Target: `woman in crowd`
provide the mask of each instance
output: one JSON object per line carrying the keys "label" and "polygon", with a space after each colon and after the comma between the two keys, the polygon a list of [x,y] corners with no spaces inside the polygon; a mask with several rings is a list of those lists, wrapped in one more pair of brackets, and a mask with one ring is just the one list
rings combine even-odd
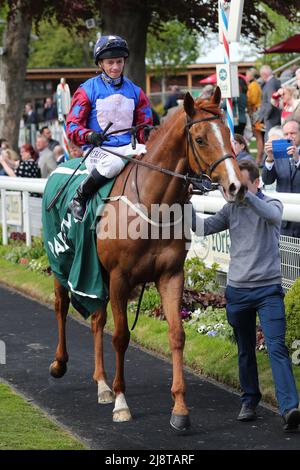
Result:
{"label": "woman in crowd", "polygon": [[36,161],[37,157],[36,152],[30,143],[22,145],[20,150],[21,158],[20,162],[16,162],[15,168],[12,168],[8,161],[8,157],[4,153],[5,151],[2,152],[0,156],[0,163],[2,164],[3,168],[8,176],[14,177],[41,178],[40,170]]}
{"label": "woman in crowd", "polygon": [[292,86],[286,85],[276,91],[278,92],[273,93],[271,101],[272,105],[273,105],[281,109],[281,124],[283,125],[288,117],[297,111],[300,107],[300,100],[296,98],[297,94],[296,88]]}
{"label": "woman in crowd", "polygon": [[234,134],[234,149],[236,154],[236,158],[239,163],[242,160],[247,160],[254,161],[254,160],[250,153],[247,143],[245,139],[242,135],[238,134]]}

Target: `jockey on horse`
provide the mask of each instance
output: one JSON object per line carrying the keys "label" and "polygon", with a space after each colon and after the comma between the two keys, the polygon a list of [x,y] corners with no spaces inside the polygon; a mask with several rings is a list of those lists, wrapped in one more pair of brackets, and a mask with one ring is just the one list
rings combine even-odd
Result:
{"label": "jockey on horse", "polygon": [[123,74],[126,59],[130,55],[127,43],[124,39],[118,36],[103,36],[97,40],[94,50],[94,57],[96,65],[100,68],[102,74],[88,80],[79,87],[73,97],[70,112],[67,119],[67,135],[77,145],[94,145],[95,147],[86,160],[86,166],[90,175],[82,182],[70,204],[71,211],[75,219],[82,221],[85,214],[87,201],[97,190],[123,170],[125,163],[122,159],[105,151],[106,147],[113,150],[117,148],[119,154],[126,156],[136,154],[145,153],[145,140],[142,127],[137,133],[137,140],[136,149],[132,148],[130,131],[124,131],[104,139],[101,133],[108,123],[112,121],[111,132],[143,124],[152,125],[152,114],[149,101],[142,89],[136,85]]}

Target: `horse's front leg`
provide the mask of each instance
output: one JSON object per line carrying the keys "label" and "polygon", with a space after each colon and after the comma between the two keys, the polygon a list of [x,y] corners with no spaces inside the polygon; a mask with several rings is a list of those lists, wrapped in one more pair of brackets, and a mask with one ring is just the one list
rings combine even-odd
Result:
{"label": "horse's front leg", "polygon": [[51,363],[49,370],[50,374],[55,378],[61,378],[65,374],[67,370],[67,366],[68,356],[66,345],[66,320],[68,312],[70,302],[69,297],[68,290],[60,284],[58,280],[54,277],[55,305],[55,309],[56,317],[58,324],[58,330],[59,340],[55,356],[55,361]]}
{"label": "horse's front leg", "polygon": [[125,398],[124,360],[126,351],[130,340],[130,335],[128,327],[127,316],[128,286],[126,278],[117,273],[112,272],[110,276],[110,298],[114,322],[113,344],[116,352],[116,370],[113,385],[113,390],[115,394],[115,406],[113,412],[113,421],[118,422],[124,422],[132,419],[130,411]]}
{"label": "horse's front leg", "polygon": [[168,274],[162,276],[157,284],[161,299],[165,316],[167,320],[169,328],[169,343],[172,354],[173,372],[173,379],[171,391],[174,402],[170,424],[177,430],[184,431],[190,426],[189,413],[185,403],[185,386],[183,370],[183,352],[185,341],[185,335],[182,323],[181,314],[181,306],[184,280],[183,275],[183,271],[175,274],[176,275]]}
{"label": "horse's front leg", "polygon": [[112,403],[114,398],[111,390],[107,383],[107,379],[104,367],[103,348],[103,332],[107,317],[106,304],[103,307],[94,313],[91,318],[91,326],[94,338],[94,346],[95,364],[95,368],[93,376],[94,381],[98,384],[98,403],[104,404],[107,403]]}

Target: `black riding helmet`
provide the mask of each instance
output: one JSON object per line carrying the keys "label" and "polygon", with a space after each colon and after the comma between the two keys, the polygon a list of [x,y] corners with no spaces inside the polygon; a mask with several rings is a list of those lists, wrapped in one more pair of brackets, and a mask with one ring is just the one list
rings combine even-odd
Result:
{"label": "black riding helmet", "polygon": [[122,38],[118,36],[108,35],[110,36],[103,36],[97,40],[94,49],[94,57],[96,65],[98,65],[99,60],[107,58],[111,58],[122,57],[127,58],[129,55],[129,51],[127,42]]}

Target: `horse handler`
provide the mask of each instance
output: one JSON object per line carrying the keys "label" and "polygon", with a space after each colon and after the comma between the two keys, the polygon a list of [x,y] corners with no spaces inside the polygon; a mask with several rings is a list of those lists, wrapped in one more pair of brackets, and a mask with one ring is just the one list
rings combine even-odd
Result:
{"label": "horse handler", "polygon": [[77,145],[95,145],[94,149],[86,160],[86,166],[90,174],[82,183],[78,189],[70,205],[73,216],[81,222],[85,214],[87,201],[99,188],[121,172],[125,165],[124,161],[120,158],[107,152],[109,148],[116,151],[120,154],[126,156],[145,152],[143,129],[140,129],[137,135],[138,144],[134,150],[131,144],[131,131],[125,131],[112,135],[104,141],[100,134],[105,128],[109,122],[113,123],[110,132],[128,128],[142,124],[152,125],[152,114],[149,101],[142,89],[137,86],[123,75],[126,59],[130,55],[127,43],[122,37],[110,35],[101,37],[95,44],[94,53],[95,64],[100,68],[101,73],[96,77],[89,79],[78,88],[73,97],[70,112],[67,118],[67,132],[69,139]]}
{"label": "horse handler", "polygon": [[244,160],[239,164],[244,180],[244,184],[248,189],[244,201],[236,203],[228,203],[216,214],[203,220],[194,212],[192,229],[200,236],[212,234],[229,229],[231,241],[230,253],[231,257],[225,294],[227,302],[226,308],[228,321],[233,328],[238,347],[238,359],[240,384],[243,392],[241,398],[242,406],[237,419],[241,421],[251,421],[256,419],[256,408],[261,398],[258,377],[256,355],[256,313],[258,313],[265,339],[270,360],[279,410],[283,420],[283,431],[292,431],[298,428],[300,421],[299,399],[288,350],[285,344],[285,318],[284,295],[281,283],[281,273],[279,243],[280,230],[283,208],[282,203],[277,199],[265,196],[259,189],[259,170],[254,162]]}

